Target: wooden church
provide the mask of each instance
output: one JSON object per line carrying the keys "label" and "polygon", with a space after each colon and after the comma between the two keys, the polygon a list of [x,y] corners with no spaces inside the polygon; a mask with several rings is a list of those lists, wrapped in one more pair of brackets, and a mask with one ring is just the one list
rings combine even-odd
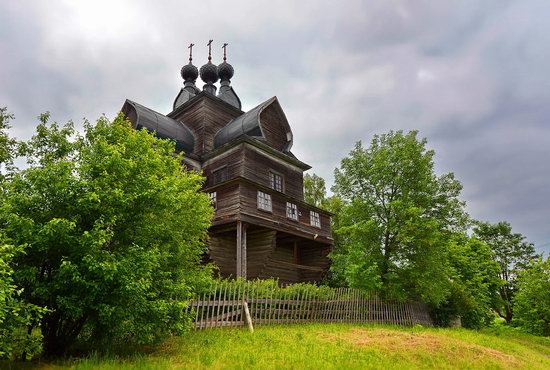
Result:
{"label": "wooden church", "polygon": [[[223,62],[217,66],[211,62],[211,44],[210,40],[208,62],[198,70],[192,63],[191,43],[189,62],[180,71],[185,84],[175,99],[172,111],[165,115],[127,99],[122,110],[136,129],[145,129],[156,132],[157,136],[174,140],[178,151],[184,151],[186,167],[202,172],[206,177],[204,191],[210,194],[215,210],[215,215],[209,233],[207,260],[215,263],[223,277],[265,278],[276,277],[282,284],[319,281],[327,271],[329,264],[328,254],[332,246],[329,213],[304,202],[303,185],[303,172],[312,168],[292,155],[293,133],[278,99],[273,97],[246,112],[241,110],[241,102],[230,83],[235,70],[227,61],[225,43]],[[195,84],[199,75],[205,84],[201,92]],[[219,93],[215,83],[220,81]]]}

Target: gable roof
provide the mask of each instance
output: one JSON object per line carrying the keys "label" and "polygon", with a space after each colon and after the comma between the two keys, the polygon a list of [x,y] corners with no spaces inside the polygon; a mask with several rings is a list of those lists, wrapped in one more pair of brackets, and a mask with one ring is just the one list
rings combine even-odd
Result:
{"label": "gable roof", "polygon": [[262,112],[269,107],[273,106],[280,114],[281,122],[286,133],[287,142],[283,150],[285,152],[289,152],[293,142],[293,135],[285,115],[278,101],[277,97],[274,96],[256,107],[232,120],[216,133],[214,140],[214,148],[220,147],[242,136],[248,136],[262,140],[266,139],[264,127],[261,118]]}
{"label": "gable roof", "polygon": [[124,115],[130,120],[136,129],[144,128],[152,132],[155,132],[158,137],[168,139],[175,140],[177,150],[189,153],[193,152],[195,141],[193,133],[184,124],[146,107],[142,105],[127,99],[124,104],[121,110]]}

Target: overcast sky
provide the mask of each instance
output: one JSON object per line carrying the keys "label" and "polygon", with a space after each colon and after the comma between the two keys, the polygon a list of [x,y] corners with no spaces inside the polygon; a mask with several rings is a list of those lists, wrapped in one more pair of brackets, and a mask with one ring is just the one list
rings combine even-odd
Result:
{"label": "overcast sky", "polygon": [[294,131],[294,154],[332,184],[334,169],[359,139],[368,144],[374,135],[391,129],[418,130],[436,152],[437,173],[453,172],[464,186],[463,197],[471,217],[492,222],[507,220],[541,250],[550,251],[550,1],[477,1],[237,1],[16,1],[0,0],[0,104],[16,115],[13,132],[19,139],[31,136],[40,112],[51,111],[53,119],[61,123],[71,119],[80,126],[83,116],[93,121],[103,113],[113,118],[127,97],[162,113],[168,113],[183,82],[178,72],[187,59],[187,44],[195,42],[194,63],[199,66],[206,62],[208,39],[214,39],[213,62],[221,62],[222,42],[229,42],[228,61],[236,68],[232,84],[247,110],[276,94]]}

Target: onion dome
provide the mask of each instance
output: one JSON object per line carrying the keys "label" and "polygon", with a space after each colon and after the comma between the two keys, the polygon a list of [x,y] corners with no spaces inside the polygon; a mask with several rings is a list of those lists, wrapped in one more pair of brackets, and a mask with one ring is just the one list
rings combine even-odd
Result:
{"label": "onion dome", "polygon": [[199,74],[198,68],[192,64],[191,60],[188,64],[184,65],[181,69],[181,76],[184,80],[186,82],[194,82],[198,78]]}
{"label": "onion dome", "polygon": [[208,84],[212,84],[218,81],[218,70],[217,66],[208,61],[208,63],[207,63],[200,68],[200,76],[203,81]]}
{"label": "onion dome", "polygon": [[218,75],[221,81],[228,80],[229,80],[233,77],[234,73],[234,69],[230,64],[225,61],[220,64],[219,64],[217,68],[218,70]]}

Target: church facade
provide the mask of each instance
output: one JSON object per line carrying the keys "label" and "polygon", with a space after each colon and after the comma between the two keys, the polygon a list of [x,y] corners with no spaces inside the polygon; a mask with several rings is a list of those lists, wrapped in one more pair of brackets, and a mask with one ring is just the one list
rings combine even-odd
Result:
{"label": "church facade", "polygon": [[[328,255],[332,246],[330,213],[305,203],[303,191],[303,172],[312,168],[292,155],[293,134],[279,101],[273,97],[246,112],[241,110],[241,102],[230,83],[235,70],[226,60],[224,44],[224,61],[217,66],[211,62],[210,41],[208,62],[198,70],[192,63],[191,52],[188,64],[180,70],[185,84],[176,97],[172,111],[165,115],[127,99],[121,110],[137,129],[145,129],[156,132],[157,136],[174,140],[178,151],[184,151],[184,166],[202,172],[206,178],[204,191],[210,194],[216,212],[209,233],[207,260],[216,264],[222,277],[277,278],[282,284],[320,281],[329,267]],[[201,92],[195,84],[199,75],[205,83]],[[219,79],[220,83],[219,93],[215,84]]]}

